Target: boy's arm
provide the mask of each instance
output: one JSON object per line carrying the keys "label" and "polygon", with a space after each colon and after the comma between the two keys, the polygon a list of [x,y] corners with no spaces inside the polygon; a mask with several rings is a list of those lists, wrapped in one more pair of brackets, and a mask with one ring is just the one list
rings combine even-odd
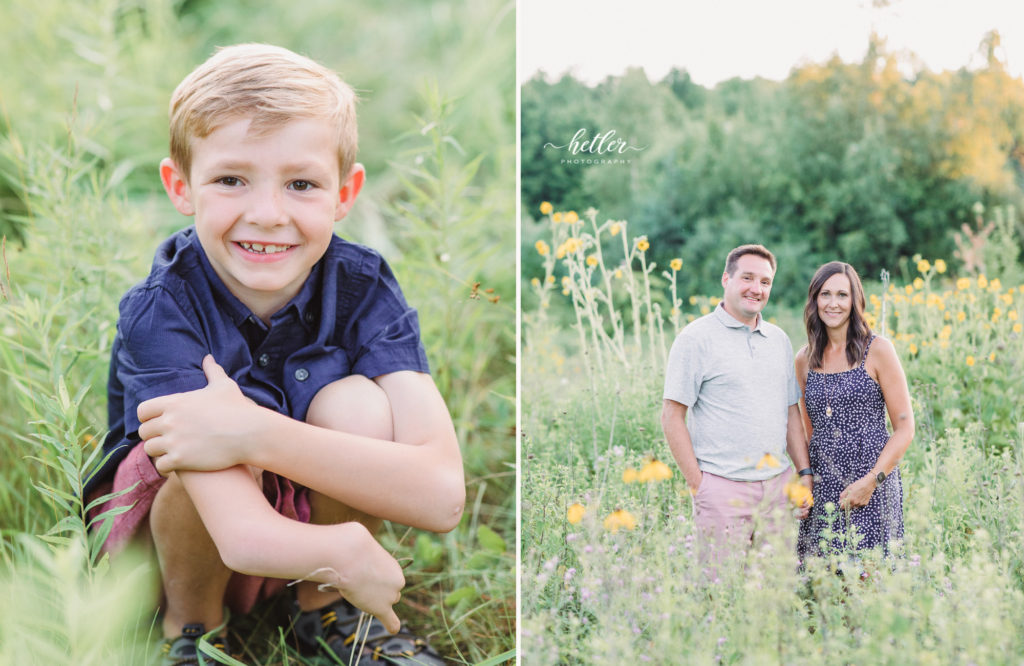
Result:
{"label": "boy's arm", "polygon": [[359,436],[306,424],[251,403],[211,357],[202,363],[210,384],[204,389],[149,400],[139,406],[140,435],[146,442],[146,450],[162,475],[178,469],[215,470],[243,463],[269,470],[374,516],[433,531],[449,531],[458,524],[466,497],[461,456],[448,409],[429,375],[408,371],[389,373],[375,378],[390,400],[394,423],[395,442]]}

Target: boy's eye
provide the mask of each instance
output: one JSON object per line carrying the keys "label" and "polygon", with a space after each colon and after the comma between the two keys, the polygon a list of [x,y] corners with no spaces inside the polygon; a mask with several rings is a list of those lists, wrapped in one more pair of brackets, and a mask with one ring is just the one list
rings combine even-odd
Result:
{"label": "boy's eye", "polygon": [[296,180],[291,185],[292,189],[296,190],[301,192],[310,190],[314,188],[314,184],[309,181],[303,180]]}
{"label": "boy's eye", "polygon": [[234,187],[240,185],[240,179],[236,177],[232,176],[225,176],[225,177],[218,178],[216,182],[229,187]]}

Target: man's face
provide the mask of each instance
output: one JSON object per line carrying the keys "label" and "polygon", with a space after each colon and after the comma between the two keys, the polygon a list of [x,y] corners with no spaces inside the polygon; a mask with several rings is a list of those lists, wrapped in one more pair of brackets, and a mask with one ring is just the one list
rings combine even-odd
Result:
{"label": "man's face", "polygon": [[753,327],[756,323],[757,316],[763,309],[769,298],[774,272],[768,259],[754,254],[745,254],[738,259],[733,275],[723,274],[722,281],[724,292],[723,301],[726,311],[739,321]]}
{"label": "man's face", "polygon": [[193,160],[187,182],[168,159],[161,166],[161,174],[173,202],[181,213],[194,216],[198,238],[214,269],[232,293],[265,320],[297,294],[314,264],[324,255],[333,234],[333,223],[345,216],[362,182],[362,170],[358,166],[358,183],[340,183],[336,151],[336,137],[329,123],[316,119],[296,119],[265,135],[249,136],[249,117],[228,121],[203,139],[193,139]]}

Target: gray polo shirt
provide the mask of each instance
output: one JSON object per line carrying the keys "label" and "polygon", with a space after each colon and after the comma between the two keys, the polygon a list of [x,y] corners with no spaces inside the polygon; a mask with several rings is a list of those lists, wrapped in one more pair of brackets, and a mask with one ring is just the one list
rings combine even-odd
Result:
{"label": "gray polo shirt", "polygon": [[[759,481],[777,476],[786,466],[786,437],[788,408],[799,401],[800,392],[795,375],[793,350],[789,339],[783,330],[760,317],[753,331],[730,315],[720,303],[713,312],[690,323],[676,336],[667,363],[664,398],[688,406],[688,427],[696,457],[702,470],[734,480]],[[784,467],[756,467],[766,453],[771,453]]]}

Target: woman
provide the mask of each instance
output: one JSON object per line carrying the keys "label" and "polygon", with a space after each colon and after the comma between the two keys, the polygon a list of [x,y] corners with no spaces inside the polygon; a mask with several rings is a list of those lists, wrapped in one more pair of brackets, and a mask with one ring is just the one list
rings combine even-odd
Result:
{"label": "woman", "polygon": [[[890,541],[903,538],[902,485],[897,465],[912,440],[915,427],[907,380],[893,345],[888,339],[874,335],[864,319],[865,298],[861,281],[852,266],[835,260],[820,267],[811,281],[803,317],[809,343],[798,352],[795,361],[797,377],[803,391],[802,410],[804,425],[810,437],[809,452],[815,479],[811,514],[800,524],[799,556],[881,547],[888,554]],[[886,412],[894,427],[891,436],[886,428]]]}

